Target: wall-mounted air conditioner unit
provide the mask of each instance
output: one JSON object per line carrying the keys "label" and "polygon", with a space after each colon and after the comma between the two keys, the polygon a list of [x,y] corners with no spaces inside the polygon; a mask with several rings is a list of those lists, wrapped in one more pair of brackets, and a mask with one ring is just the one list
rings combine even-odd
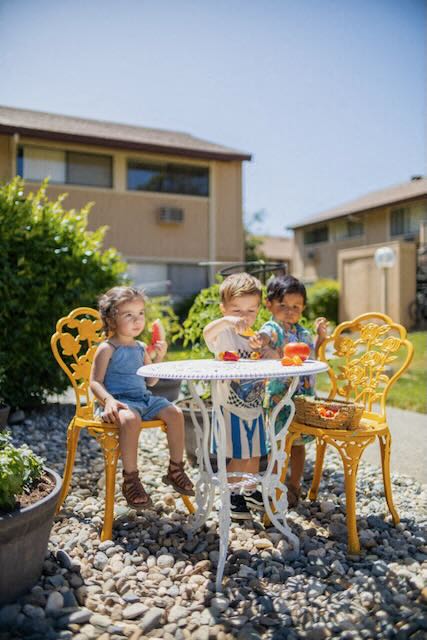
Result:
{"label": "wall-mounted air conditioner unit", "polygon": [[181,224],[184,220],[184,210],[180,208],[168,207],[161,207],[157,213],[157,222],[163,224]]}

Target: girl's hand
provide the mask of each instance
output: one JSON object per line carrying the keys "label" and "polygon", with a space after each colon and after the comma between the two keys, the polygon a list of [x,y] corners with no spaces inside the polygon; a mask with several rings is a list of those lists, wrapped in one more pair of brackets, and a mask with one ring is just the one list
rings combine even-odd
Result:
{"label": "girl's hand", "polygon": [[105,403],[104,410],[101,417],[106,422],[113,423],[117,423],[119,418],[119,409],[129,409],[128,405],[122,402],[116,400],[112,397],[108,397]]}
{"label": "girl's hand", "polygon": [[320,317],[315,319],[314,324],[316,331],[317,334],[322,341],[326,340],[327,334],[327,330],[329,323],[325,317]]}
{"label": "girl's hand", "polygon": [[237,333],[246,329],[247,329],[247,325],[246,321],[243,317],[237,316],[225,316],[224,319],[235,331]]}
{"label": "girl's hand", "polygon": [[168,348],[166,341],[162,341],[158,340],[154,345],[155,351],[155,356],[154,361],[157,362],[161,362],[164,358],[167,352],[167,348]]}

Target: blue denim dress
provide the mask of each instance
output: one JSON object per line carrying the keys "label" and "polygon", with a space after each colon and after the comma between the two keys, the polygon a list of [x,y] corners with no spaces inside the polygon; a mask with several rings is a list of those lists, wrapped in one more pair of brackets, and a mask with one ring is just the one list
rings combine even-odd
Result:
{"label": "blue denim dress", "polygon": [[116,346],[109,342],[114,351],[109,362],[104,380],[104,385],[108,392],[117,400],[127,404],[129,408],[137,412],[143,420],[150,420],[156,417],[160,410],[172,405],[166,398],[153,395],[146,387],[145,379],[136,373],[139,368],[144,365],[145,346],[141,343],[137,342],[135,346],[122,345]]}

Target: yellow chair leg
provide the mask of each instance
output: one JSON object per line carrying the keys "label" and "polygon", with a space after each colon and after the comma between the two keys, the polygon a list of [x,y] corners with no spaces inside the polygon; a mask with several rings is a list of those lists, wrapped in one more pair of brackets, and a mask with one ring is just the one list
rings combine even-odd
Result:
{"label": "yellow chair leg", "polygon": [[75,427],[73,418],[69,424],[67,431],[67,452],[62,485],[60,495],[56,507],[56,514],[60,511],[68,493],[73,471],[77,447],[80,431],[80,427]]}
{"label": "yellow chair leg", "polygon": [[348,550],[350,554],[356,554],[360,553],[360,544],[357,530],[356,515],[356,480],[359,463],[363,452],[367,445],[373,441],[374,437],[368,437],[364,440],[342,442],[338,442],[331,439],[330,443],[336,447],[340,454],[343,462],[345,481],[346,505],[346,515],[348,535]]}
{"label": "yellow chair leg", "polygon": [[101,541],[112,540],[112,533],[114,514],[115,484],[117,464],[120,451],[119,446],[118,434],[111,434],[105,433],[98,437],[103,450],[105,466],[105,496],[104,521],[101,536]]}
{"label": "yellow chair leg", "polygon": [[313,501],[317,499],[318,492],[322,473],[324,459],[326,448],[326,442],[321,438],[317,438],[316,449],[316,458],[315,465],[311,487],[308,494],[309,500]]}
{"label": "yellow chair leg", "polygon": [[188,496],[182,495],[180,496],[183,502],[189,513],[190,514],[196,513],[195,512],[195,508],[192,502]]}
{"label": "yellow chair leg", "polygon": [[393,502],[391,485],[390,470],[391,435],[388,430],[384,436],[378,436],[380,445],[383,480],[386,501],[394,523],[395,525],[399,523],[400,519]]}

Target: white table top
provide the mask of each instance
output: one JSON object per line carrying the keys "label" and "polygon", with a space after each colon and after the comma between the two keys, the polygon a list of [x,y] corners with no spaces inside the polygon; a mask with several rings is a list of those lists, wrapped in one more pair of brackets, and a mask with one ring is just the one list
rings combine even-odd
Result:
{"label": "white table top", "polygon": [[171,361],[147,365],[140,367],[137,372],[140,376],[152,378],[194,380],[258,379],[283,378],[315,374],[325,371],[329,368],[326,363],[314,360],[306,360],[301,366],[283,366],[279,360],[270,359],[250,360],[240,360],[236,362],[229,362],[210,359],[202,360],[187,360]]}

